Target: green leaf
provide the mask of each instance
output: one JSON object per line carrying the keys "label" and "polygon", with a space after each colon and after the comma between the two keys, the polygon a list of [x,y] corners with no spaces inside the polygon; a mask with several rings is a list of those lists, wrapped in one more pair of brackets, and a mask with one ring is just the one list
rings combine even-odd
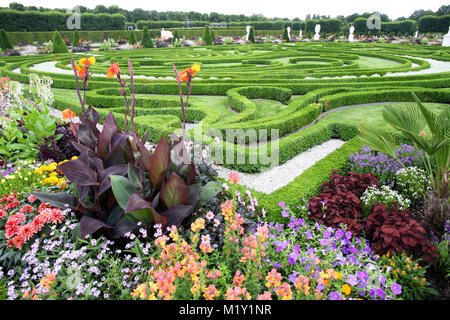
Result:
{"label": "green leaf", "polygon": [[140,177],[139,169],[138,169],[134,166],[130,164],[128,166],[128,177],[131,183],[137,188],[143,189],[143,188]]}
{"label": "green leaf", "polygon": [[208,203],[211,199],[215,197],[219,192],[223,190],[222,185],[219,183],[215,181],[210,181],[203,187],[202,188],[200,195],[200,201],[199,199],[200,205],[202,205]]}
{"label": "green leaf", "polygon": [[187,204],[187,187],[185,183],[182,178],[180,178],[176,173],[171,173],[168,179],[163,186],[161,190],[160,197],[162,201],[163,201],[167,208],[170,208],[176,205],[181,204]]}
{"label": "green leaf", "polygon": [[116,200],[121,207],[125,210],[127,205],[128,200],[130,197],[135,191],[135,190],[134,186],[130,183],[128,179],[122,176],[114,175],[110,175],[111,182],[111,186]]}

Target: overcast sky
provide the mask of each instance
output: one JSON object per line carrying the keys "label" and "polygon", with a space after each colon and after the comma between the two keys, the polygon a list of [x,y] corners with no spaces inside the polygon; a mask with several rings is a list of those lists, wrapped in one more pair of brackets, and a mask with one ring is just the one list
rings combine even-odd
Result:
{"label": "overcast sky", "polygon": [[116,5],[129,11],[139,7],[145,10],[168,11],[194,11],[204,13],[217,12],[225,14],[262,14],[267,17],[293,18],[297,17],[304,19],[307,14],[329,15],[333,17],[340,15],[349,15],[353,13],[375,12],[386,13],[392,20],[402,16],[407,17],[416,10],[421,9],[436,11],[440,6],[449,4],[449,0],[407,0],[348,0],[344,1],[334,0],[265,0],[155,0],[135,0],[131,1],[115,0],[18,0],[14,1],[6,0],[0,0],[0,7],[6,7],[12,2],[18,2],[28,6],[40,6],[50,8],[71,8],[80,5],[92,8],[99,4],[107,6]]}

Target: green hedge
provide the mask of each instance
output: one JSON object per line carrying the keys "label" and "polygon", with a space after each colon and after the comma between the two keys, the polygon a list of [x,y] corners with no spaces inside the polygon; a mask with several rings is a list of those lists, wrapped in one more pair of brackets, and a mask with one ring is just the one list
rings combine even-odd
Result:
{"label": "green hedge", "polygon": [[[67,30],[67,20],[72,14],[50,11],[45,12],[33,11],[19,11],[7,9],[2,9],[0,12],[0,27],[8,31],[44,31]],[[81,13],[81,30],[124,30],[126,19],[122,14],[101,14]]]}

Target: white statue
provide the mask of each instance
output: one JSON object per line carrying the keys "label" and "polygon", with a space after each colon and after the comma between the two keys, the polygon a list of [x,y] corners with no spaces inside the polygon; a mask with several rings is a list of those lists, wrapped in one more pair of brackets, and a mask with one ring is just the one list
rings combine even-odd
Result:
{"label": "white statue", "polygon": [[415,39],[419,38],[418,37],[418,35],[419,31],[417,30],[415,34]]}
{"label": "white statue", "polygon": [[250,40],[249,39],[249,35],[251,27],[252,26],[246,26],[246,41]]}
{"label": "white statue", "polygon": [[171,31],[165,31],[164,28],[162,28],[161,33],[161,40],[163,40],[163,41],[168,39],[173,38],[173,35]]}
{"label": "white statue", "polygon": [[300,29],[299,38],[300,39],[302,39],[302,29]]}
{"label": "white statue", "polygon": [[355,30],[354,26],[351,26],[349,30],[349,36],[348,40],[349,42],[353,42],[354,40],[354,36],[353,34]]}
{"label": "white statue", "polygon": [[449,26],[449,30],[447,34],[445,35],[444,36],[442,44],[442,46],[449,47],[450,47],[450,28]]}
{"label": "white statue", "polygon": [[291,38],[290,33],[291,29],[288,25],[287,29],[288,39],[290,39]]}
{"label": "white statue", "polygon": [[315,34],[313,38],[316,42],[317,41],[320,39],[320,34],[319,34],[321,27],[321,25],[320,24],[316,24],[315,29]]}

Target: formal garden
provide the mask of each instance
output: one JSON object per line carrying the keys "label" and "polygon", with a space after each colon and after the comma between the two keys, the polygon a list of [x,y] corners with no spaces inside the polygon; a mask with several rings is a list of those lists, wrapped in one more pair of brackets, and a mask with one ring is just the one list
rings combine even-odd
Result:
{"label": "formal garden", "polygon": [[240,35],[211,33],[208,26],[187,36],[150,33],[151,23],[142,32],[102,35],[85,32],[0,32],[3,55],[0,60],[0,299],[17,300],[416,300],[447,300],[450,294],[449,275],[450,209],[449,205],[450,119],[450,49],[435,40],[417,41],[417,35],[369,36],[355,33],[355,40],[329,34],[315,39],[321,28],[292,41],[291,28],[271,35],[240,27]]}

